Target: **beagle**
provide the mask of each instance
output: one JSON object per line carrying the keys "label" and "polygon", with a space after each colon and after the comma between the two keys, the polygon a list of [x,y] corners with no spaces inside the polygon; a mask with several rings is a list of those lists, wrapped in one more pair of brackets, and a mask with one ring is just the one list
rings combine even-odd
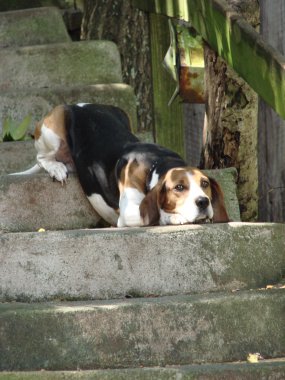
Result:
{"label": "beagle", "polygon": [[229,218],[225,207],[223,194],[219,185],[214,179],[208,177],[199,170],[188,166],[179,155],[168,149],[155,144],[145,143],[140,142],[130,131],[130,124],[127,116],[120,108],[104,105],[83,103],[75,105],[61,105],[54,108],[36,127],[34,135],[37,154],[37,164],[32,168],[24,172],[14,174],[32,174],[43,168],[48,172],[51,177],[63,183],[67,178],[68,172],[75,170],[85,193],[94,208],[100,216],[113,226],[123,227],[196,223],[200,223],[208,221],[219,222],[228,222]]}

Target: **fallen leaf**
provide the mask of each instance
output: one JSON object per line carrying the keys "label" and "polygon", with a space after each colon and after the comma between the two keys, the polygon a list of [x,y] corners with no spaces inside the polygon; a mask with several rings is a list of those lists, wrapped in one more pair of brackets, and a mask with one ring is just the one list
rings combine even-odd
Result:
{"label": "fallen leaf", "polygon": [[259,356],[257,355],[259,354],[255,354],[249,353],[247,357],[247,362],[252,363],[258,363]]}

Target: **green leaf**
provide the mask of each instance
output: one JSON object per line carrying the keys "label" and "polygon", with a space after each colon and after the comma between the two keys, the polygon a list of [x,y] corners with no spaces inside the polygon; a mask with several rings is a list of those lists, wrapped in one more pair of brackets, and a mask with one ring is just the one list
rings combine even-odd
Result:
{"label": "green leaf", "polygon": [[10,132],[11,136],[14,141],[19,141],[24,140],[29,126],[31,122],[31,115],[27,115],[19,125],[18,126],[15,122],[11,123]]}
{"label": "green leaf", "polygon": [[2,136],[3,139],[7,136],[9,135],[10,126],[11,122],[11,119],[10,118],[6,118],[3,123]]}

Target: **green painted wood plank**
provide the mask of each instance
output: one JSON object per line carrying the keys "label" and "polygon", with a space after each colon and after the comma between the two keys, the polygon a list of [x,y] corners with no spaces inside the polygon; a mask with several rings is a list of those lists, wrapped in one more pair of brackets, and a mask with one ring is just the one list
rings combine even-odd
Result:
{"label": "green painted wood plank", "polygon": [[241,17],[234,12],[227,4],[224,0],[133,0],[134,5],[143,10],[153,13],[163,14],[169,17],[175,17],[190,22],[193,26],[219,55],[226,60],[241,77],[285,120],[285,109],[284,105],[285,93],[285,57],[264,41],[262,37]]}
{"label": "green painted wood plank", "polygon": [[181,100],[177,97],[169,107],[168,103],[174,91],[176,86],[175,82],[164,68],[162,62],[169,46],[168,35],[169,37],[169,31],[167,18],[159,15],[151,14],[150,19],[151,48],[153,92],[154,118],[155,140],[157,143],[167,147],[177,152],[183,157],[185,157],[184,146],[183,112]]}

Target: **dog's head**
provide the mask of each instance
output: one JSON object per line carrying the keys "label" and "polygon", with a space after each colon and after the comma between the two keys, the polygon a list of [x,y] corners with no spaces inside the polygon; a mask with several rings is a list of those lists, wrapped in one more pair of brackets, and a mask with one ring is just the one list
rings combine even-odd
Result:
{"label": "dog's head", "polygon": [[213,179],[208,177],[197,169],[187,167],[170,169],[166,174],[161,177],[153,188],[147,193],[140,206],[141,217],[144,225],[167,224],[175,224],[198,223],[210,220],[214,222],[228,222],[229,218],[225,206],[223,193],[217,182]]}

